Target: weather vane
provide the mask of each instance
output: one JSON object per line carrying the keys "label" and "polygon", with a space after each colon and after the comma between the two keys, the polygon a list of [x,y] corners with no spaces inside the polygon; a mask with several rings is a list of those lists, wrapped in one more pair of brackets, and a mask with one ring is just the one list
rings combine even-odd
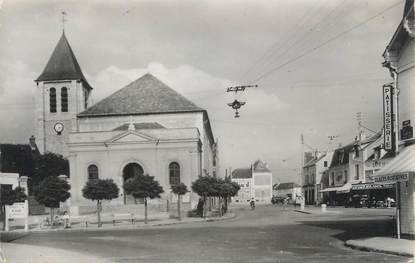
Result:
{"label": "weather vane", "polygon": [[66,21],[65,16],[68,14],[64,11],[61,12],[62,16],[62,20],[61,20],[63,28],[63,33],[65,30],[65,23],[67,20]]}
{"label": "weather vane", "polygon": [[[238,101],[236,98],[233,102],[226,104],[230,107],[235,110],[235,118],[239,118],[240,117],[238,109],[239,110],[244,104],[245,106],[246,102]],[[235,94],[239,92],[240,91],[245,91],[246,88],[255,88],[259,86],[257,85],[243,85],[241,86],[228,87],[226,91],[227,92],[235,92]]]}

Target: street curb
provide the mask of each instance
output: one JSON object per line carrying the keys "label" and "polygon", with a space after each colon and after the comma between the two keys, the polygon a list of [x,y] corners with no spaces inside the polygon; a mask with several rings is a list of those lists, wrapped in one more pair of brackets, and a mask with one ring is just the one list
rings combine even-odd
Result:
{"label": "street curb", "polygon": [[[92,227],[84,228],[71,228],[65,229],[57,228],[59,229],[30,230],[26,232],[22,231],[8,232],[10,233],[15,233],[24,234],[21,236],[25,236],[32,233],[39,233],[62,232],[76,232],[99,231],[108,231],[127,230],[156,227],[161,226],[177,225],[182,224],[204,222],[208,222],[223,221],[233,219],[236,217],[236,213],[230,213],[229,216],[223,217],[208,218],[204,219],[205,218],[199,218],[195,220],[189,220],[177,221],[162,223],[157,223],[143,224],[145,225],[139,224],[135,224],[115,226],[106,228],[90,228]],[[0,235],[7,232],[1,232],[0,230]],[[19,239],[19,237],[15,239]]]}
{"label": "street curb", "polygon": [[306,214],[313,214],[310,212],[298,210],[294,209],[296,210],[293,210],[293,211]]}
{"label": "street curb", "polygon": [[344,245],[347,247],[358,250],[363,251],[371,252],[375,252],[387,254],[402,256],[409,257],[414,257],[414,254],[403,252],[392,251],[380,249],[378,249],[371,247],[360,245],[351,244],[349,239],[348,241],[344,242]]}

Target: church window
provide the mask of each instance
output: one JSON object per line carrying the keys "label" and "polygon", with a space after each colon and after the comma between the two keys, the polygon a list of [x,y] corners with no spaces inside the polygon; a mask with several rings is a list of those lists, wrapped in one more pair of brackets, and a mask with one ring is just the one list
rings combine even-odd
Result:
{"label": "church window", "polygon": [[64,112],[68,112],[68,91],[66,87],[63,87],[61,90],[61,111]]}
{"label": "church window", "polygon": [[50,99],[50,111],[51,113],[55,113],[56,111],[56,90],[55,88],[51,88],[49,93]]}
{"label": "church window", "polygon": [[180,183],[180,167],[178,163],[174,162],[171,162],[169,166],[169,181],[170,185],[176,185]]}
{"label": "church window", "polygon": [[98,179],[98,167],[95,165],[89,165],[88,168],[88,180],[94,180]]}

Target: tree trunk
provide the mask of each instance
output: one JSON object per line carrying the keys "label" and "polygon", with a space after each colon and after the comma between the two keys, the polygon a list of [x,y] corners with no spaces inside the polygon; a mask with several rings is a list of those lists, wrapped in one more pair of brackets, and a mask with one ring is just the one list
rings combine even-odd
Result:
{"label": "tree trunk", "polygon": [[144,200],[145,208],[145,214],[144,221],[146,225],[147,223],[147,218],[148,214],[147,207],[147,199],[145,196]]}
{"label": "tree trunk", "polygon": [[3,204],[1,207],[2,218],[3,224],[3,231],[5,231],[6,221],[6,216],[5,207]]}
{"label": "tree trunk", "polygon": [[101,227],[102,226],[101,219],[101,214],[100,216],[101,209],[101,205],[100,200],[97,200],[97,213],[98,227]]}
{"label": "tree trunk", "polygon": [[178,220],[181,221],[181,195],[178,195],[177,205],[178,209]]}
{"label": "tree trunk", "polygon": [[50,215],[51,219],[50,223],[51,221],[51,226],[53,226],[54,222],[53,218],[54,214],[54,208],[51,207],[50,210]]}
{"label": "tree trunk", "polygon": [[203,216],[206,220],[207,212],[207,198],[205,194],[203,197],[204,198],[203,211]]}

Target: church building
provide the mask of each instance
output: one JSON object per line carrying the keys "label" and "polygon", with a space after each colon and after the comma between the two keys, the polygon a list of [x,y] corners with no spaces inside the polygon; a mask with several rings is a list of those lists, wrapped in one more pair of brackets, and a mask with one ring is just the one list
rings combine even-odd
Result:
{"label": "church building", "polygon": [[[36,127],[38,147],[41,153],[52,152],[61,154],[70,160],[71,214],[91,213],[97,204],[82,197],[82,189],[88,180],[112,178],[119,188],[120,192],[119,198],[106,202],[103,206],[125,206],[134,203],[134,199],[123,192],[124,181],[138,174],[148,174],[155,177],[165,191],[160,200],[152,200],[149,204],[160,207],[172,200],[171,185],[181,182],[186,184],[190,190],[191,183],[197,179],[199,175],[215,175],[217,163],[215,151],[216,147],[207,111],[199,107],[150,74],[146,74],[95,104],[90,106],[93,89],[84,76],[66,37],[63,33],[42,74],[35,80],[37,87]],[[197,194],[190,192],[183,197],[183,202],[191,207],[196,206],[198,199]]]}

